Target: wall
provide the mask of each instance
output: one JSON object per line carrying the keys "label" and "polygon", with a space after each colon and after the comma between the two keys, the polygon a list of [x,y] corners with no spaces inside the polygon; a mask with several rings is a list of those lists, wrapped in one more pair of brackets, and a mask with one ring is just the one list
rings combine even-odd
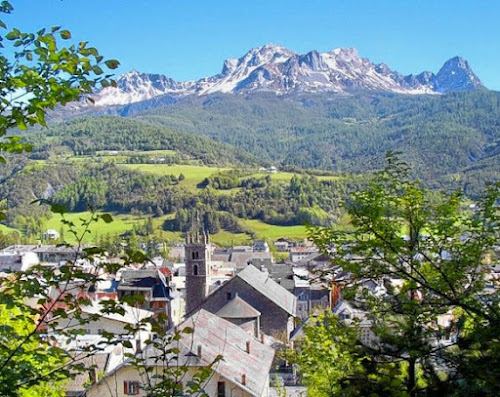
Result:
{"label": "wall", "polygon": [[[129,331],[125,330],[126,323],[101,317],[99,321],[90,321],[89,323],[80,325],[76,319],[70,318],[58,320],[58,324],[57,329],[63,329],[69,327],[76,329],[86,329],[86,334],[97,335],[101,334],[103,330],[107,332],[112,333],[117,336],[120,335],[130,335]],[[136,333],[133,337],[133,339],[139,339],[144,343],[149,337],[150,333],[146,330],[143,330]],[[81,318],[86,319],[90,318],[84,312]],[[150,325],[147,326],[150,330]]]}
{"label": "wall", "polygon": [[[136,368],[129,366],[124,366],[119,369],[113,374],[103,379],[98,383],[90,387],[86,393],[86,397],[128,397],[124,392],[124,381],[137,381],[142,384],[147,380],[141,376]],[[227,397],[250,397],[251,395],[240,388],[232,382],[219,376],[215,372],[209,379],[208,383],[203,386],[208,396],[217,397],[217,386],[219,381],[225,382],[225,391]],[[183,380],[184,385],[191,379],[196,370],[195,368],[190,368]],[[269,390],[267,385],[261,397],[268,397]],[[139,396],[147,396],[145,391],[141,389]],[[158,368],[158,373],[161,373],[161,368]]]}
{"label": "wall", "polygon": [[205,309],[215,314],[219,310],[228,302],[227,293],[231,293],[231,299],[237,294],[244,300],[256,309],[261,312],[260,325],[261,330],[266,334],[271,335],[276,332],[287,332],[288,328],[288,322],[289,314],[248,284],[238,277],[235,277],[212,293],[200,307]]}

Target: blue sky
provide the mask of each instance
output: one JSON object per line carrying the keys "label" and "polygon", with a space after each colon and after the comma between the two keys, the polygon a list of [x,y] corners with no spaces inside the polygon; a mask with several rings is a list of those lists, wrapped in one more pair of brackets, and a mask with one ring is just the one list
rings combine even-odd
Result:
{"label": "blue sky", "polygon": [[220,72],[224,59],[242,56],[249,49],[269,42],[282,45],[302,54],[311,50],[326,51],[340,47],[356,47],[361,55],[375,62],[385,62],[393,69],[405,74],[416,73],[426,70],[436,72],[446,60],[456,55],[463,56],[488,88],[500,91],[500,1],[492,0],[463,1],[459,0],[256,0],[249,1],[181,0],[11,0],[15,8],[13,15],[4,18],[8,25],[32,31],[45,26],[62,25],[71,31],[75,39],[88,41],[108,58],[117,58],[121,63],[120,72],[136,69],[146,72],[163,73],[179,81],[196,79]]}

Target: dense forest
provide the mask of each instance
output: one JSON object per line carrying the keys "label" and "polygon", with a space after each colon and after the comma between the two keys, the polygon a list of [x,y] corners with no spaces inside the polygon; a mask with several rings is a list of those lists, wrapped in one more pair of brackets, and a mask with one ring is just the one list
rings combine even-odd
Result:
{"label": "dense forest", "polygon": [[304,95],[284,98],[262,94],[245,97],[236,95],[215,95],[207,97],[189,97],[172,104],[137,114],[135,118],[152,122],[180,131],[206,136],[256,155],[263,160],[272,161],[282,166],[293,165],[303,168],[314,168],[361,173],[382,167],[384,153],[389,150],[403,152],[403,158],[411,164],[417,177],[422,179],[432,187],[465,187],[472,194],[478,191],[475,185],[482,181],[498,180],[500,162],[500,92],[474,91],[434,95],[367,94],[356,96],[335,96],[331,94]]}
{"label": "dense forest", "polygon": [[180,132],[175,132],[165,127],[138,120],[115,117],[101,117],[97,118],[85,117],[50,126],[46,129],[38,129],[27,133],[24,138],[34,146],[30,158],[43,159],[49,158],[52,153],[65,150],[74,155],[93,155],[101,151],[120,151],[124,150],[137,151],[172,150],[176,153],[163,160],[172,163],[179,163],[189,159],[197,159],[204,164],[230,165],[247,164],[257,164],[256,158],[241,150],[205,137],[194,136]]}
{"label": "dense forest", "polygon": [[[129,117],[108,116],[76,118],[41,129],[31,129],[23,133],[23,138],[33,145],[33,151],[22,155],[8,155],[8,164],[0,169],[0,203],[9,209],[6,224],[24,232],[27,236],[39,233],[45,218],[49,216],[46,208],[29,204],[36,198],[49,198],[73,211],[82,211],[90,207],[118,213],[138,213],[156,216],[171,215],[164,225],[165,230],[186,231],[193,208],[199,211],[211,233],[223,229],[235,232],[249,232],[238,219],[256,219],[272,225],[330,224],[340,217],[339,204],[349,192],[363,186],[363,175],[382,167],[386,150],[399,151],[412,168],[412,172],[434,190],[462,189],[473,199],[487,182],[500,180],[500,93],[477,91],[428,96],[407,96],[392,94],[369,94],[343,97],[324,94],[288,97],[260,94],[247,97],[234,95],[218,95],[185,98],[165,106],[136,113],[128,109]],[[188,189],[181,182],[185,176],[180,173],[149,174],[133,170],[113,163],[195,164],[227,167],[227,171],[216,173],[200,181],[196,189]],[[272,175],[255,176],[256,167],[272,165],[297,174],[290,180],[274,179]],[[332,171],[342,178],[325,180],[317,175],[332,175]],[[110,156],[112,152],[126,155]]]}
{"label": "dense forest", "polygon": [[[0,199],[6,202],[9,207],[7,225],[23,230],[29,235],[39,233],[40,221],[49,215],[45,207],[30,205],[35,198],[50,198],[53,202],[65,206],[69,212],[85,211],[90,207],[118,213],[140,213],[158,217],[167,214],[174,214],[174,220],[165,223],[165,230],[186,231],[192,223],[191,213],[195,210],[203,217],[206,228],[213,234],[223,229],[235,232],[249,232],[238,223],[238,219],[257,219],[269,224],[282,225],[296,225],[307,223],[322,225],[331,224],[340,214],[339,204],[346,196],[348,188],[354,189],[354,182],[347,183],[343,180],[322,180],[306,174],[293,176],[290,181],[274,181],[271,175],[256,177],[244,172],[233,170],[217,173],[201,182],[198,189],[193,190],[178,186],[183,175],[155,175],[122,168],[112,163],[100,165],[96,163],[92,166],[70,165],[50,165],[25,167],[16,177],[4,181]],[[224,189],[239,188],[230,194],[222,194]],[[16,168],[16,162],[8,163],[13,172]]]}
{"label": "dense forest", "polygon": [[[401,95],[385,93],[366,93],[354,96],[327,94],[308,94],[280,97],[269,94],[257,94],[249,96],[218,94],[167,101],[168,105],[145,109],[140,104],[127,106],[126,118],[113,116],[86,117],[52,125],[48,129],[28,132],[26,137],[36,148],[31,158],[46,158],[55,150],[67,150],[74,154],[92,154],[105,150],[148,150],[169,149],[176,152],[164,160],[171,163],[180,163],[189,159],[197,159],[204,164],[233,165],[239,164],[256,165],[332,170],[336,172],[363,173],[382,168],[386,151],[402,152],[402,158],[410,164],[416,177],[422,179],[429,187],[448,190],[462,187],[471,197],[483,189],[484,183],[499,180],[500,160],[500,92],[480,91],[449,93],[445,95]],[[106,109],[110,113],[124,113],[118,108]],[[75,116],[70,111],[65,117]]]}

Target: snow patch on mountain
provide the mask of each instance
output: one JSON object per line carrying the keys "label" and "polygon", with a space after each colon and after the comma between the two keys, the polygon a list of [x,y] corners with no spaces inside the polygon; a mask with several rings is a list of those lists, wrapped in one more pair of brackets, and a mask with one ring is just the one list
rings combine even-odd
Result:
{"label": "snow patch on mountain", "polygon": [[374,64],[369,59],[360,57],[355,48],[339,48],[323,53],[312,51],[305,54],[298,54],[282,46],[271,44],[267,44],[261,47],[253,48],[240,58],[229,59],[224,61],[221,73],[197,81],[177,82],[165,75],[140,73],[136,69],[117,78],[117,87],[104,88],[93,97],[97,106],[124,105],[148,100],[165,95],[177,96],[196,95],[205,95],[219,92],[224,93],[245,93],[268,91],[281,95],[294,92],[315,92],[322,91],[342,93],[349,93],[363,91],[382,91],[406,94],[437,94],[453,91],[470,90],[484,87],[472,70],[467,61],[459,57],[450,58],[437,73],[423,72],[417,75],[404,75],[392,70],[385,64]]}

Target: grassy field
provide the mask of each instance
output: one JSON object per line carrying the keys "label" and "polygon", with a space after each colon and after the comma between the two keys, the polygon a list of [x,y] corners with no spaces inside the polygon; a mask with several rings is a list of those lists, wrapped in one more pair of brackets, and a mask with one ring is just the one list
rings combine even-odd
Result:
{"label": "grassy field", "polygon": [[228,170],[228,168],[211,167],[203,166],[187,165],[141,164],[123,164],[122,167],[143,172],[152,173],[156,175],[172,175],[178,176],[182,173],[185,178],[179,185],[192,189],[196,188],[196,185],[211,175],[221,171]]}
{"label": "grassy field", "polygon": [[220,231],[219,233],[210,236],[210,240],[216,244],[222,247],[229,247],[237,245],[246,245],[251,244],[252,241],[249,235],[242,233],[232,233],[225,231]]}
{"label": "grassy field", "polygon": [[[227,168],[192,165],[176,165],[154,164],[122,164],[121,167],[144,172],[152,173],[156,175],[168,175],[172,174],[176,176],[182,173],[186,178],[179,185],[191,189],[195,189],[198,183],[202,182],[206,178],[218,172],[230,170]],[[288,182],[296,174],[288,172],[279,172],[272,174],[264,172],[259,172],[250,175],[244,178],[252,177],[261,178],[270,175],[272,180],[277,181],[283,181]],[[231,195],[241,190],[237,188],[236,189],[224,190],[217,190],[218,194],[225,195],[223,194]],[[336,176],[318,176],[317,178],[321,180],[337,180],[341,178]]]}
{"label": "grassy field", "polygon": [[[114,222],[106,223],[100,219],[97,223],[92,224],[84,240],[85,243],[95,243],[97,238],[104,235],[119,235],[134,229],[134,225],[142,225],[147,220],[147,216],[143,215],[117,214],[111,214]],[[155,233],[160,234],[166,241],[182,241],[181,233],[167,232],[162,230],[162,226],[164,221],[172,216],[170,214],[162,217],[153,218],[153,226]],[[84,228],[82,225],[82,221],[90,218],[90,212],[82,212],[78,213],[73,213],[65,214],[65,219],[72,222],[76,225],[75,229],[78,235],[82,235]],[[60,215],[56,214],[47,222],[46,228],[60,231],[62,224]],[[64,235],[65,241],[71,244],[76,241],[75,237],[68,232],[68,227],[64,226]]]}
{"label": "grassy field", "polygon": [[0,224],[0,232],[3,233],[8,233],[12,232],[17,231],[17,230],[6,225],[2,224]]}
{"label": "grassy field", "polygon": [[[271,179],[271,180],[278,181],[290,181],[290,180],[294,175],[305,176],[308,174],[296,174],[296,173],[277,171],[279,172],[274,173],[260,172],[252,174],[251,177],[260,178],[270,175]],[[319,180],[341,180],[342,178],[343,177],[337,176],[314,176]]]}
{"label": "grassy field", "polygon": [[301,225],[295,226],[284,226],[270,225],[262,222],[258,220],[241,220],[241,222],[255,232],[258,239],[267,239],[274,240],[281,237],[286,237],[294,239],[302,239],[307,237],[306,227]]}
{"label": "grassy field", "polygon": [[[148,216],[141,215],[119,214],[111,214],[114,221],[108,224],[101,220],[91,226],[90,231],[85,238],[85,242],[90,243],[95,243],[97,238],[107,234],[112,235],[119,235],[134,229],[134,225],[140,226],[144,224]],[[301,239],[306,237],[307,235],[305,226],[283,226],[269,225],[257,220],[239,220],[255,233],[258,239],[265,239],[274,240],[280,237],[287,237],[295,239]],[[210,237],[212,241],[221,246],[243,245],[251,242],[250,236],[243,233],[231,233],[226,231],[222,231]],[[152,218],[153,222],[154,233],[167,241],[183,241],[182,233],[176,232],[163,231],[162,226],[165,220],[171,219],[172,215],[171,214],[156,218]],[[75,213],[65,214],[65,219],[72,222],[76,225],[76,229],[79,235],[83,232],[82,219],[89,219],[90,213],[88,212]],[[56,214],[48,221],[46,228],[61,231],[61,216]],[[77,240],[68,232],[67,226],[64,230],[64,235],[66,242],[73,243]]]}

